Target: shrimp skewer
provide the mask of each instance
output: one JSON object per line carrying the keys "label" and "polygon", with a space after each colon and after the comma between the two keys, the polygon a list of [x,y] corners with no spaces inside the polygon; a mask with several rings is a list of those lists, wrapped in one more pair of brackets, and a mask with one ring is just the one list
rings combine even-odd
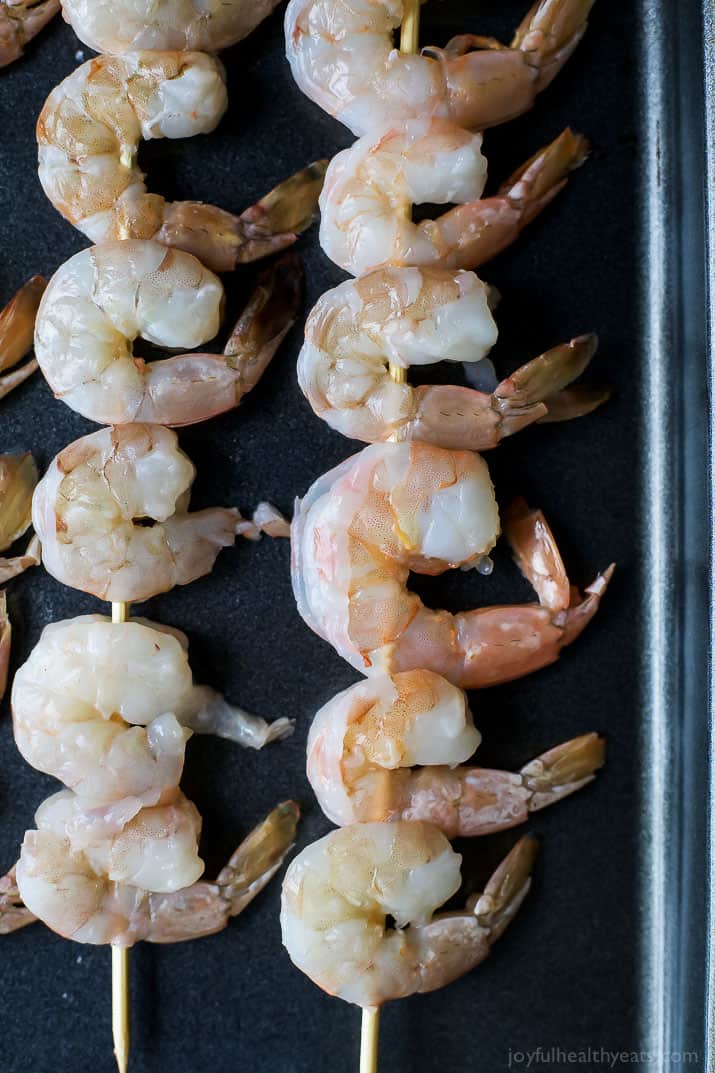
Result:
{"label": "shrimp skewer", "polygon": [[[326,992],[365,1008],[378,1007],[388,1001],[438,989],[470,971],[487,956],[493,943],[503,933],[527,894],[537,845],[533,839],[522,838],[498,867],[482,894],[472,897],[463,911],[435,912],[459,889],[461,856],[454,852],[443,833],[431,824],[413,821],[358,824],[336,830],[306,848],[290,864],[283,883],[281,918],[283,941],[293,962]],[[387,927],[386,917],[393,917],[396,927]]]}
{"label": "shrimp skewer", "polygon": [[155,0],[149,5],[128,0],[62,0],[63,15],[80,39],[95,51],[113,54],[120,54],[142,49],[219,51],[236,43],[250,34],[277,6],[278,0],[201,0]]}
{"label": "shrimp skewer", "polygon": [[331,821],[343,827],[352,823],[421,820],[436,824],[450,839],[486,834],[524,823],[529,813],[553,804],[591,782],[604,760],[604,741],[593,732],[563,743],[531,761],[517,773],[463,766],[480,742],[464,692],[430,671],[418,670],[390,676],[376,675],[345,690],[324,705],[314,718],[307,742],[307,774],[322,810]]}
{"label": "shrimp skewer", "polygon": [[417,56],[395,51],[392,36],[404,19],[405,0],[290,0],[285,19],[286,52],[297,85],[312,100],[351,129],[358,136],[382,126],[424,116],[446,118],[464,128],[478,131],[507,121],[532,108],[537,94],[547,87],[576,48],[586,29],[586,21],[594,0],[537,0],[523,19],[509,48],[492,39],[463,34],[449,42],[445,49],[426,48]]}
{"label": "shrimp skewer", "polygon": [[[334,157],[327,170],[320,202],[321,213],[320,240],[325,253],[338,265],[356,277],[386,265],[427,265],[437,267],[474,269],[504,250],[565,186],[568,174],[583,163],[588,153],[588,142],[568,129],[513,173],[493,197],[481,199],[486,179],[486,162],[481,152],[482,135],[469,133],[447,121],[432,118],[410,120],[402,126],[377,130]],[[415,223],[404,211],[404,204],[457,204],[440,217]]]}
{"label": "shrimp skewer", "polygon": [[258,523],[245,521],[235,508],[212,508],[190,513],[189,497],[196,470],[179,446],[175,432],[158,425],[133,424],[101,429],[66,446],[53,461],[34,492],[33,521],[42,545],[42,561],[49,573],[62,583],[113,602],[140,602],[209,573],[221,549],[232,546],[238,533],[254,540],[262,527],[274,532],[280,531],[280,515],[264,503],[255,514]]}
{"label": "shrimp skewer", "polygon": [[406,587],[409,571],[436,575],[451,567],[479,565],[493,547],[499,534],[499,513],[484,459],[470,452],[450,451],[425,444],[372,444],[318,480],[296,507],[292,532],[292,569],[294,593],[302,619],[354,667],[366,675],[418,669],[432,670],[463,688],[479,688],[521,677],[556,661],[563,647],[576,639],[594,615],[613,571],[612,565],[587,588],[583,597],[571,585],[553,537],[542,514],[519,501],[506,516],[506,532],[521,571],[537,592],[539,603],[478,609],[457,614],[430,610]]}
{"label": "shrimp skewer", "polygon": [[[78,810],[72,795],[65,790],[42,804],[35,818],[39,828],[26,834],[19,863],[0,883],[0,934],[18,929],[39,918],[64,937],[88,943],[130,946],[141,940],[158,943],[176,942],[198,938],[220,931],[261,892],[279,868],[293,844],[300,811],[292,801],[281,803],[244,839],[214,882],[201,880],[167,891],[167,867],[171,870],[172,885],[197,871],[196,840],[201,820],[181,793],[168,807],[144,810],[124,831],[112,836],[101,830],[101,821]],[[107,869],[115,876],[130,875],[159,889],[137,887],[123,878],[108,878]],[[177,839],[182,839],[183,862],[177,858]]]}
{"label": "shrimp skewer", "polygon": [[42,295],[47,285],[46,280],[40,276],[34,276],[22,287],[8,304],[0,313],[0,373],[4,373],[0,378],[0,400],[17,386],[25,381],[38,367],[36,359],[32,359],[18,369],[14,368],[32,347],[34,331],[35,319]]}
{"label": "shrimp skewer", "polygon": [[428,268],[386,268],[343,283],[322,296],[307,319],[305,343],[298,360],[298,382],[317,415],[346,436],[368,442],[416,440],[444,447],[484,451],[534,422],[552,419],[562,420],[590,412],[608,397],[607,390],[567,387],[587,366],[597,347],[596,336],[581,336],[535,359],[501,382],[491,394],[453,385],[412,386],[407,382],[394,382],[389,367],[405,369],[442,360],[475,363],[486,357],[498,334],[490,309],[488,288],[471,272]]}
{"label": "shrimp skewer", "polygon": [[225,293],[219,279],[191,254],[167,248],[156,241],[113,241],[83,251],[70,258],[53,276],[38,311],[35,336],[36,355],[43,373],[55,394],[80,414],[105,425],[146,422],[177,426],[196,423],[232,409],[253,388],[296,319],[299,304],[301,273],[299,260],[291,253],[270,265],[260,277],[255,292],[222,354],[190,353],[148,363],[134,355],[132,343],[138,336],[165,348],[194,348],[217,335]]}
{"label": "shrimp skewer", "polygon": [[183,766],[185,745],[192,732],[218,735],[257,750],[292,733],[292,721],[284,717],[270,723],[229,704],[211,688],[194,684],[187,656],[188,641],[181,632],[136,619],[118,624],[99,614],[48,624],[26,662],[16,673],[11,694],[15,739],[22,756],[38,770],[56,777],[75,792],[84,809],[112,805],[118,822],[124,822],[146,805],[154,805],[178,783]]}
{"label": "shrimp skewer", "polygon": [[61,214],[95,243],[119,238],[152,239],[192,253],[215,271],[226,271],[284,248],[312,223],[325,169],[324,162],[316,163],[289,179],[239,216],[200,202],[169,203],[146,190],[144,177],[135,160],[141,138],[188,137],[214,130],[227,106],[224,69],[218,60],[203,53],[143,51],[120,57],[101,56],[85,63],[51,92],[38,119],[39,173],[44,192]]}
{"label": "shrimp skewer", "polygon": [[60,9],[60,0],[0,0],[0,68],[10,64],[20,57],[30,40],[36,36]]}

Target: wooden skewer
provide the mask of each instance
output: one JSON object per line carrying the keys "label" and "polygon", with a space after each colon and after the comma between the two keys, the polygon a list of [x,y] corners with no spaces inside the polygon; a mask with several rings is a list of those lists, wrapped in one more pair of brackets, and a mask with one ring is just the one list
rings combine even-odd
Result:
{"label": "wooden skewer", "polygon": [[[361,1033],[360,1073],[378,1073],[378,1053],[380,1008],[366,1008],[362,1010]],[[419,47],[419,26],[420,0],[404,0],[400,45],[400,49],[403,53],[416,54]],[[407,383],[407,369],[390,363],[389,372],[391,379],[397,383]],[[403,208],[407,218],[411,216],[412,206],[408,204]]]}
{"label": "wooden skewer", "polygon": [[[404,0],[403,9],[403,16],[401,28],[400,51],[404,53],[413,54],[417,53],[419,45],[419,26],[420,0]],[[389,373],[392,380],[397,383],[407,383],[407,373],[406,368],[389,363]],[[412,206],[408,204],[403,208],[407,217],[411,216]]]}
{"label": "wooden skewer", "polygon": [[[112,944],[112,1031],[115,1056],[119,1073],[127,1073],[130,1048],[130,999],[129,976],[129,949]],[[112,602],[112,623],[124,623],[129,618],[129,605],[121,602]]]}
{"label": "wooden skewer", "polygon": [[362,1009],[361,1038],[360,1073],[377,1073],[378,1067],[378,1050],[380,1007]]}

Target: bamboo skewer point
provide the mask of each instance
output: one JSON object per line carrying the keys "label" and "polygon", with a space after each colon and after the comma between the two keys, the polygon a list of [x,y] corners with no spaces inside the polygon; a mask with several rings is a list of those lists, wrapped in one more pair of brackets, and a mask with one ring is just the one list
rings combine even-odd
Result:
{"label": "bamboo skewer point", "polygon": [[[111,951],[112,965],[112,1031],[115,1056],[119,1073],[127,1073],[130,1049],[130,999],[129,976],[129,948],[112,945]],[[123,623],[129,618],[129,604],[120,602],[112,602],[112,623]]]}

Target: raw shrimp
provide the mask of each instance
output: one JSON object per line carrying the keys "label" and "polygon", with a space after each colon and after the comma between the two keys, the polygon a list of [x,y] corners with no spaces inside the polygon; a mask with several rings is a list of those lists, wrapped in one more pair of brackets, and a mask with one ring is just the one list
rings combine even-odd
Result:
{"label": "raw shrimp", "polygon": [[301,264],[292,253],[267,267],[222,354],[190,353],[148,363],[133,354],[133,342],[138,336],[164,348],[194,348],[213,338],[219,329],[224,293],[220,280],[192,255],[151,241],[134,240],[104,243],[74,255],[53,275],[37,314],[35,346],[40,367],[55,394],[80,414],[104,425],[146,421],[175,426],[197,423],[233,408],[257,382],[297,316],[300,292]]}
{"label": "raw shrimp", "polygon": [[118,835],[107,834],[98,816],[87,816],[79,810],[68,791],[53,796],[39,808],[36,818],[38,829],[26,833],[16,871],[16,888],[11,872],[0,887],[0,933],[22,927],[37,917],[64,937],[87,943],[129,946],[140,940],[163,943],[199,938],[219,931],[260,893],[278,869],[294,842],[299,810],[294,802],[281,803],[240,845],[214,883],[189,879],[204,867],[195,850],[201,821],[194,807],[178,792],[170,804],[142,810]]}
{"label": "raw shrimp", "polygon": [[278,0],[154,0],[150,5],[144,0],[62,0],[63,14],[81,40],[97,52],[119,54],[138,49],[193,50],[213,52],[226,48],[248,36],[277,6]]}
{"label": "raw shrimp", "polygon": [[[189,513],[190,492],[196,469],[178,445],[176,433],[159,425],[133,424],[99,430],[70,444],[55,458],[34,493],[33,522],[42,543],[42,560],[48,572],[60,582],[108,601],[139,602],[210,572],[221,549],[233,545],[237,534],[255,537],[259,526],[244,520],[236,509],[216,507]],[[271,527],[271,520],[262,521],[265,503],[257,514],[263,526]]]}
{"label": "raw shrimp", "polygon": [[298,362],[298,382],[317,415],[346,436],[368,442],[417,440],[445,447],[487,450],[531,423],[550,419],[552,402],[558,420],[587,413],[607,397],[605,390],[565,387],[588,366],[597,346],[596,336],[582,336],[535,359],[501,382],[490,394],[454,385],[419,386],[395,382],[389,374],[389,365],[405,368],[442,361],[477,363],[484,358],[496,340],[497,330],[489,306],[489,289],[471,272],[432,268],[385,268],[343,283],[321,297],[307,320],[304,344]]}
{"label": "raw shrimp", "polygon": [[[38,476],[34,460],[30,452],[19,455],[0,455],[0,552],[7,550],[11,544],[26,532],[31,523],[32,499]],[[0,584],[4,584],[31,566],[38,565],[40,561],[39,541],[33,536],[23,554],[8,558],[0,557]]]}
{"label": "raw shrimp", "polygon": [[308,736],[307,774],[322,810],[332,822],[342,826],[358,822],[408,820],[423,820],[436,824],[450,839],[494,832],[525,822],[529,813],[544,808],[588,784],[604,761],[604,741],[593,733],[573,739],[534,759],[517,773],[463,766],[480,742],[464,692],[430,671],[416,670],[391,676],[377,675],[340,692],[317,713]]}
{"label": "raw shrimp", "polygon": [[121,57],[100,56],[82,65],[50,93],[37,123],[40,180],[47,196],[62,215],[96,243],[117,238],[154,239],[194,254],[215,271],[225,271],[281,249],[294,242],[297,234],[312,224],[325,167],[317,163],[292,177],[238,217],[202,202],[167,203],[163,197],[148,193],[136,161],[140,139],[189,137],[213,130],[226,109],[227,99],[223,67],[217,59],[202,53],[144,51]]}
{"label": "raw shrimp", "polygon": [[0,313],[0,374],[9,369],[14,370],[0,377],[0,400],[18,385],[26,380],[38,367],[36,359],[32,359],[18,369],[14,368],[32,347],[36,314],[43,293],[47,285],[46,280],[40,276],[34,276],[22,287],[8,304]]}
{"label": "raw shrimp", "polygon": [[509,48],[492,39],[465,34],[455,38],[442,50],[429,47],[419,55],[404,55],[394,48],[393,33],[401,24],[404,10],[402,0],[290,0],[285,21],[286,50],[294,77],[304,94],[359,135],[387,123],[400,123],[417,116],[448,118],[462,127],[478,130],[510,120],[531,108],[537,94],[547,87],[574,50],[586,30],[586,19],[595,0],[537,0],[521,23]]}
{"label": "raw shrimp", "polygon": [[[356,277],[386,264],[475,268],[497,254],[516,239],[522,229],[542,211],[566,184],[568,173],[583,163],[589,150],[586,140],[567,129],[553,142],[541,150],[504,183],[495,196],[480,200],[486,177],[486,162],[481,152],[482,135],[469,133],[446,120],[420,118],[370,134],[335,156],[329,165],[320,199],[321,216],[320,239],[324,251],[338,265]],[[405,204],[457,204],[437,219],[416,223],[403,212]]]}
{"label": "raw shrimp", "polygon": [[28,42],[38,34],[60,9],[60,0],[0,0],[0,68],[10,64],[21,56]]}
{"label": "raw shrimp", "polygon": [[[356,824],[336,830],[304,849],[290,864],[283,883],[281,918],[283,941],[293,962],[326,992],[363,1007],[377,1007],[390,1000],[441,988],[480,964],[517,911],[528,891],[537,843],[523,837],[499,866],[481,895],[472,896],[464,910],[434,914],[460,887],[461,856],[454,852],[444,834],[434,825],[413,820],[393,823]],[[387,927],[387,916],[394,918],[395,927]]]}
{"label": "raw shrimp", "polygon": [[125,822],[143,806],[161,803],[162,795],[178,784],[183,766],[185,745],[192,731],[229,738],[247,747],[259,748],[292,732],[291,720],[283,718],[270,723],[231,706],[211,688],[194,685],[187,655],[187,639],[181,632],[138,620],[116,623],[100,615],[88,615],[46,626],[37,645],[14,677],[12,696],[15,739],[22,756],[35,768],[60,780],[80,797],[83,809],[112,805],[114,817]]}
{"label": "raw shrimp", "polygon": [[292,575],[298,609],[305,622],[352,665],[366,675],[424,668],[436,672],[463,688],[485,687],[523,676],[556,660],[562,648],[574,641],[595,614],[614,567],[597,576],[583,597],[571,586],[555,542],[542,514],[519,501],[506,516],[506,533],[523,574],[536,590],[540,603],[478,609],[454,614],[429,609],[407,587],[409,571],[434,575],[457,566],[481,566],[499,535],[499,514],[487,466],[479,455],[421,444],[372,444],[316,481],[295,510],[292,533]]}

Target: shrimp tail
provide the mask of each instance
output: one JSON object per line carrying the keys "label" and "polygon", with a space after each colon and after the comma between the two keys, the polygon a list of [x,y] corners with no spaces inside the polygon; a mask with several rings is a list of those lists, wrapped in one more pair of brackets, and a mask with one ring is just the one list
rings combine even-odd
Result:
{"label": "shrimp tail", "polygon": [[525,787],[532,792],[527,806],[530,812],[537,811],[575,792],[595,779],[595,772],[605,764],[605,740],[596,733],[588,733],[561,744],[537,757],[521,769],[520,773]]}
{"label": "shrimp tail", "polygon": [[28,42],[38,34],[60,9],[60,0],[5,0],[0,6],[0,68],[10,64],[21,56]]}
{"label": "shrimp tail", "polygon": [[593,333],[573,339],[550,350],[526,364],[499,384],[493,395],[493,406],[501,416],[500,439],[512,434],[535,420],[541,423],[563,421],[587,415],[610,398],[610,389],[580,386],[567,390],[569,385],[587,368],[598,347],[598,337]]}
{"label": "shrimp tail", "polygon": [[483,893],[472,897],[470,906],[478,922],[488,932],[490,945],[502,935],[517,912],[527,894],[531,884],[531,874],[539,848],[539,841],[531,836],[524,836],[515,845],[490,878]]}
{"label": "shrimp tail", "polygon": [[292,245],[299,234],[313,223],[316,217],[318,199],[328,161],[319,161],[298,172],[238,216],[216,207],[197,202],[176,202],[165,205],[160,229],[153,237],[161,243],[181,249],[194,255],[214,272],[232,271],[237,265],[258,260]]}
{"label": "shrimp tail", "polygon": [[510,47],[521,52],[529,66],[536,71],[535,93],[540,92],[548,86],[575,50],[587,30],[587,20],[595,0],[538,0],[533,5],[517,29]]}
{"label": "shrimp tail", "polygon": [[13,866],[6,875],[0,878],[0,935],[8,934],[36,922],[37,918],[30,910],[25,907],[17,886],[15,874],[15,866]]}
{"label": "shrimp tail", "polygon": [[588,156],[589,144],[584,137],[566,128],[554,141],[540,150],[520,167],[500,188],[495,196],[460,205],[445,213],[435,224],[446,249],[450,250],[450,262],[461,268],[474,269],[493,258],[514,242],[524,228],[538,216],[565,186],[570,172],[582,165]]}
{"label": "shrimp tail", "polygon": [[148,921],[140,937],[155,943],[171,943],[208,936],[225,928],[230,917],[237,915],[261,892],[280,867],[294,843],[300,811],[296,802],[288,801],[277,806],[240,844],[214,883],[202,881],[170,894],[149,894],[148,899]]}
{"label": "shrimp tail", "polygon": [[194,689],[194,711],[182,719],[182,723],[198,734],[209,734],[232,741],[244,747],[258,750],[271,743],[282,740],[292,734],[294,729],[294,720],[284,717],[269,722],[261,717],[253,715],[236,706],[229,704],[223,696],[209,687],[201,686]]}
{"label": "shrimp tail", "polygon": [[289,800],[281,803],[257,826],[250,833],[238,847],[216,880],[222,896],[230,905],[229,916],[238,915],[265,887],[281,866],[287,854],[294,845],[298,822],[300,817],[300,807],[295,801]]}
{"label": "shrimp tail", "polygon": [[[7,685],[12,632],[10,619],[7,610],[6,592],[0,590],[0,700],[4,695]],[[0,885],[0,894],[2,893],[2,889]]]}
{"label": "shrimp tail", "polygon": [[237,395],[239,399],[255,386],[297,318],[301,299],[302,270],[299,258],[293,253],[288,253],[273,263],[261,273],[252,296],[236,324],[223,352],[229,365],[238,375]]}
{"label": "shrimp tail", "polygon": [[42,276],[34,276],[23,286],[0,313],[0,372],[11,369],[15,370],[0,378],[0,399],[29,377],[39,367],[34,359],[18,369],[13,368],[29,351],[33,344],[35,319],[42,295],[48,283]]}

